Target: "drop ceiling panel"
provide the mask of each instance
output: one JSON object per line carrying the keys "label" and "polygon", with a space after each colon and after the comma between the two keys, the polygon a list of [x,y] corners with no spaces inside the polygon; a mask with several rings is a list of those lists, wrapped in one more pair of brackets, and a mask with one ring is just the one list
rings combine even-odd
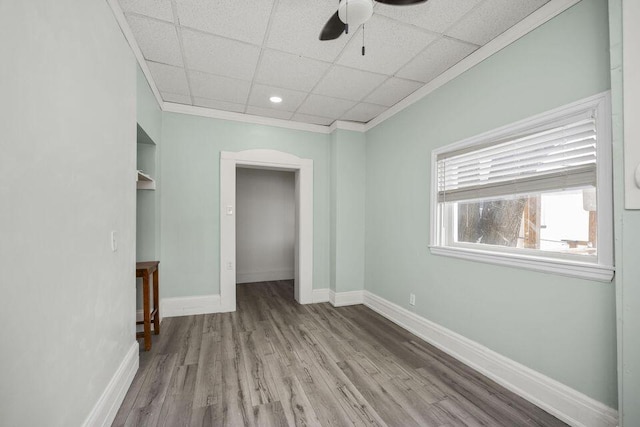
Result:
{"label": "drop ceiling panel", "polygon": [[245,80],[251,80],[255,71],[260,52],[258,47],[245,43],[184,29],[182,33],[186,62],[189,69]]}
{"label": "drop ceiling panel", "polygon": [[268,117],[287,120],[290,119],[293,113],[289,111],[280,110],[269,108],[264,108],[253,106],[248,106],[245,113],[259,116]]}
{"label": "drop ceiling panel", "polygon": [[189,74],[190,86],[194,97],[204,98],[241,104],[245,104],[248,97],[250,86],[250,82],[236,79],[204,73],[192,70]]}
{"label": "drop ceiling panel", "polygon": [[471,53],[478,48],[474,45],[468,44],[443,37],[430,45],[397,73],[399,77],[426,82],[430,81]]}
{"label": "drop ceiling panel", "polygon": [[148,66],[159,91],[169,93],[189,96],[190,93],[185,70],[182,68],[158,63],[148,62]]}
{"label": "drop ceiling panel", "polygon": [[316,116],[298,113],[295,113],[291,119],[291,120],[301,122],[322,125],[331,125],[334,121],[334,119]]}
{"label": "drop ceiling panel", "polygon": [[279,50],[329,62],[333,62],[340,53],[348,41],[348,37],[343,37],[330,41],[319,41],[319,35],[326,21],[336,12],[338,2],[323,0],[304,1],[298,0],[280,0],[276,8],[267,42],[268,47]]}
{"label": "drop ceiling panel", "polygon": [[399,7],[395,6],[391,6],[379,3],[376,9],[376,13],[438,33],[442,33],[449,27],[480,3],[483,0],[429,0],[428,2],[416,5]]}
{"label": "drop ceiling panel", "polygon": [[418,89],[423,86],[424,83],[392,77],[387,80],[369,95],[365,100],[367,102],[384,106],[389,107],[394,105],[401,100]]}
{"label": "drop ceiling panel", "polygon": [[175,26],[172,24],[163,22],[148,18],[135,15],[128,15],[127,20],[142,52],[144,56],[147,60],[178,66],[183,66],[182,56]]}
{"label": "drop ceiling panel", "polygon": [[167,102],[179,103],[182,104],[191,105],[192,101],[190,96],[178,94],[163,92],[161,92],[162,99]]}
{"label": "drop ceiling panel", "polygon": [[223,101],[208,99],[204,98],[194,97],[194,105],[196,106],[214,109],[219,110],[243,113],[245,108],[244,104],[241,104]]}
{"label": "drop ceiling panel", "polygon": [[[319,35],[326,22],[337,10],[339,0],[118,0],[151,72],[151,76],[165,101],[226,111],[239,112],[317,124],[330,124],[337,119],[365,122],[392,106],[549,1],[547,0],[432,0],[416,6],[390,6],[375,2],[373,17],[365,24],[364,39],[367,55],[361,56],[363,30],[357,27],[333,41],[319,41]],[[267,99],[275,93],[283,98],[282,104],[272,104]]]}
{"label": "drop ceiling panel", "polygon": [[328,96],[356,101],[359,101],[370,93],[382,83],[387,77],[383,75],[339,66],[334,66],[313,91],[313,93]]}
{"label": "drop ceiling panel", "polygon": [[362,122],[367,122],[380,114],[387,109],[387,107],[373,104],[365,103],[359,103],[341,117],[342,120]]}
{"label": "drop ceiling panel", "polygon": [[249,1],[229,0],[175,0],[180,25],[200,30],[232,39],[240,40],[257,45],[262,44],[269,20],[274,0],[253,0]]}
{"label": "drop ceiling panel", "polygon": [[345,49],[337,63],[355,68],[389,75],[393,74],[429,44],[436,39],[435,35],[405,24],[378,15],[374,15],[365,25],[365,38],[366,56],[361,56],[362,40],[362,28],[351,36],[351,40]]}
{"label": "drop ceiling panel", "polygon": [[[248,104],[252,106],[292,112],[296,110],[305,99],[307,95],[307,93],[257,84],[254,84],[249,99]],[[268,99],[272,96],[278,96],[282,98],[282,102],[278,104],[273,103]]]}
{"label": "drop ceiling panel", "polygon": [[356,102],[346,100],[311,94],[296,112],[299,113],[330,118],[337,119],[354,106]]}
{"label": "drop ceiling panel", "polygon": [[486,0],[446,32],[447,35],[479,45],[483,45],[502,33],[549,1],[547,0]]}
{"label": "drop ceiling panel", "polygon": [[255,77],[256,82],[284,88],[305,91],[310,91],[318,82],[326,72],[330,65],[329,63],[319,61],[292,54],[276,51],[269,49],[264,49],[262,55]]}
{"label": "drop ceiling panel", "polygon": [[173,22],[173,13],[170,0],[120,0],[119,2],[124,12],[132,13],[136,13],[156,18],[157,19]]}

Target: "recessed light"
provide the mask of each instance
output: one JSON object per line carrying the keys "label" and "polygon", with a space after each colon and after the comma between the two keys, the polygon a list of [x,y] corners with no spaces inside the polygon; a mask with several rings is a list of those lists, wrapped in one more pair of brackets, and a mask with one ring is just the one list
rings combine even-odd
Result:
{"label": "recessed light", "polygon": [[269,98],[272,103],[278,103],[282,102],[282,98],[278,96],[272,96]]}

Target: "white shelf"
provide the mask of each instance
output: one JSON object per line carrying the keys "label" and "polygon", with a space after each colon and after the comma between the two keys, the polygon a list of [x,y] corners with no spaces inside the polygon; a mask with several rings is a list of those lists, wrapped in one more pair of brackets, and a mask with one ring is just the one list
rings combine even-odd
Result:
{"label": "white shelf", "polygon": [[136,178],[137,184],[137,189],[142,190],[154,190],[156,189],[156,185],[154,180],[148,175],[139,170],[138,169]]}

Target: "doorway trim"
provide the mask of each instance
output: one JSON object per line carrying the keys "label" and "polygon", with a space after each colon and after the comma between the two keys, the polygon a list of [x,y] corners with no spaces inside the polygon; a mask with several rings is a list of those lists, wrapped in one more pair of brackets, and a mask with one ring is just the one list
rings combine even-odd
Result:
{"label": "doorway trim", "polygon": [[220,151],[220,303],[222,312],[236,311],[236,167],[244,167],[270,170],[291,171],[295,173],[296,226],[294,256],[294,298],[301,304],[312,304],[313,282],[313,160],[300,158],[289,153],[265,149],[256,149],[237,152]]}

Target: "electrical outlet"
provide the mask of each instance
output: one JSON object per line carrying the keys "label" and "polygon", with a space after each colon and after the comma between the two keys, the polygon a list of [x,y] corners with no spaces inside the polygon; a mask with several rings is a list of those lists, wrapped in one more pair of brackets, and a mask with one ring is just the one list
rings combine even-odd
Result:
{"label": "electrical outlet", "polygon": [[230,261],[228,261],[226,265],[227,270],[233,270],[233,263]]}
{"label": "electrical outlet", "polygon": [[410,295],[409,302],[410,305],[415,306],[415,294],[411,293]]}

